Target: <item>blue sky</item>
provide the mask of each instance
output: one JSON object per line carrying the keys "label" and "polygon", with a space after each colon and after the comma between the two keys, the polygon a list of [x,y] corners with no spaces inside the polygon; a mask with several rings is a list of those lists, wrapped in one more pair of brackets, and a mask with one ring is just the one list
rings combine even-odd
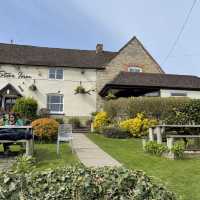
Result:
{"label": "blue sky", "polygon": [[135,35],[139,39],[158,62],[159,62],[166,73],[190,74],[200,76],[200,38],[199,40],[200,30],[199,22],[200,14],[200,2],[196,4],[189,21],[171,57],[162,65],[163,61],[172,45],[183,23],[187,13],[192,4],[193,0],[170,0],[166,1],[160,0],[103,0],[99,1],[95,0],[7,0],[1,2],[0,11],[0,22],[1,26],[0,35],[0,42],[8,44],[12,38],[18,44],[24,44],[41,46],[82,49],[95,49],[96,43],[104,43],[104,50],[116,51],[122,47],[126,42]]}

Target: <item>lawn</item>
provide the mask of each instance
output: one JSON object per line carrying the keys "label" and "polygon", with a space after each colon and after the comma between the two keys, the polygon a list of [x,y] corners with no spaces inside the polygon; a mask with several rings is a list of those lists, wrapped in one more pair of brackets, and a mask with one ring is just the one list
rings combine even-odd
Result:
{"label": "lawn", "polygon": [[88,137],[103,149],[119,161],[129,168],[133,169],[142,170],[146,172],[150,176],[152,176],[154,181],[160,182],[165,184],[169,190],[174,191],[177,195],[182,197],[182,199],[187,200],[200,200],[200,157],[193,158],[181,160],[169,160],[165,158],[157,157],[149,155],[144,153],[142,149],[142,144],[140,139],[115,139],[105,138],[103,135],[89,134]]}
{"label": "lawn", "polygon": [[[34,146],[35,151],[34,152],[34,156],[36,159],[36,170],[42,170],[50,168],[55,168],[61,166],[71,165],[78,164],[79,162],[78,158],[77,158],[75,153],[72,154],[71,149],[67,143],[62,143],[60,146],[60,154],[61,155],[57,156],[56,151],[56,144],[52,143],[45,143],[43,144],[39,143],[35,143]],[[17,145],[13,145],[11,146],[11,150],[13,153],[17,152],[15,153],[19,152],[20,149],[21,148]],[[0,147],[0,152],[2,152],[2,144]],[[20,155],[19,153],[17,154]]]}
{"label": "lawn", "polygon": [[36,167],[36,168],[40,170],[50,168],[55,168],[60,166],[73,165],[79,163],[79,161],[77,157],[76,158],[76,154],[71,152],[71,149],[67,143],[64,143],[60,145],[60,154],[61,155],[57,156],[56,151],[56,144],[35,144],[35,157],[37,162]]}

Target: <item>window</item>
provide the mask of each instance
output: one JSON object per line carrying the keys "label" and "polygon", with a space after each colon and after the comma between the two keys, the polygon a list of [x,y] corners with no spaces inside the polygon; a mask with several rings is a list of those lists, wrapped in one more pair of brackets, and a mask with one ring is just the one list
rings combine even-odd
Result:
{"label": "window", "polygon": [[128,72],[142,72],[142,68],[138,67],[131,66],[133,67],[128,67]]}
{"label": "window", "polygon": [[183,97],[187,96],[187,93],[185,92],[173,92],[172,91],[171,96],[178,97]]}
{"label": "window", "polygon": [[47,97],[47,107],[50,111],[52,113],[63,113],[63,95],[53,94],[48,94]]}
{"label": "window", "polygon": [[49,79],[63,79],[63,69],[61,68],[49,68]]}

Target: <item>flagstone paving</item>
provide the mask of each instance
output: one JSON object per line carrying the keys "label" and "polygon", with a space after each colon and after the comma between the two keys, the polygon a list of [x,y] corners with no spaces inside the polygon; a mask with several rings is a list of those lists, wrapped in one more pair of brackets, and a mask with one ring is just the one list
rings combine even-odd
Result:
{"label": "flagstone paving", "polygon": [[120,163],[105,152],[99,147],[95,144],[88,138],[83,134],[81,133],[74,133],[73,146],[73,148],[81,162],[86,166],[89,167],[94,167],[113,166],[121,166],[121,163]]}

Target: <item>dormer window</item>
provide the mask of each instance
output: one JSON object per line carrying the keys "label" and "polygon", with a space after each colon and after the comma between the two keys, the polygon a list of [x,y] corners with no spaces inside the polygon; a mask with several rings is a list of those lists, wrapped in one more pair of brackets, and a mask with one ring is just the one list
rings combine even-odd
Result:
{"label": "dormer window", "polygon": [[129,68],[128,66],[128,72],[142,72],[142,68],[134,66],[130,66]]}

